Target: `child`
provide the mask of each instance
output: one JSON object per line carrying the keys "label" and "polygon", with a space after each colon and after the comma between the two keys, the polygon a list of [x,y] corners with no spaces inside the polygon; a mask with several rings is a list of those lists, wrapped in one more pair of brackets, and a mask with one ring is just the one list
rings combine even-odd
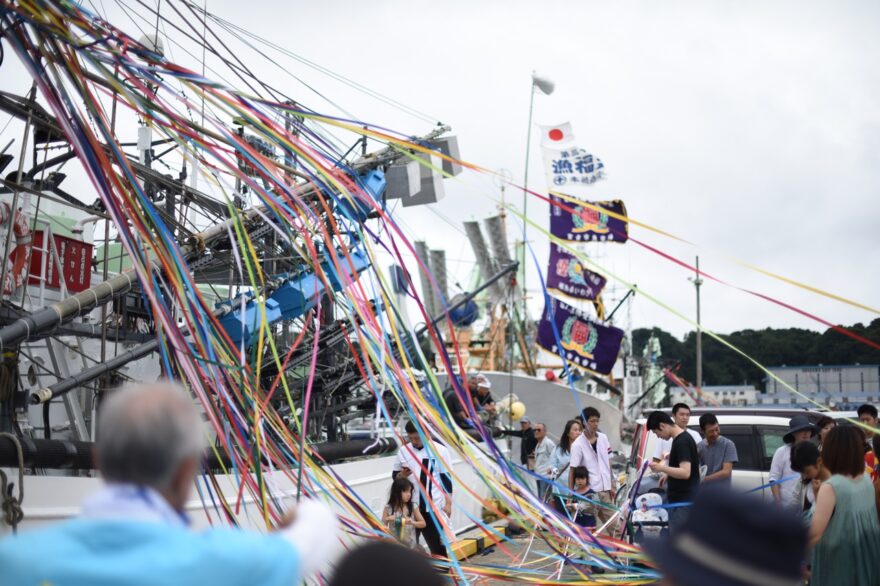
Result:
{"label": "child", "polygon": [[573,491],[577,496],[571,499],[567,506],[573,520],[577,525],[591,529],[596,527],[595,507],[594,503],[577,497],[583,497],[592,501],[598,498],[596,492],[591,489],[589,485],[589,474],[587,469],[581,466],[572,468],[574,487]]}
{"label": "child", "polygon": [[804,513],[804,519],[809,523],[812,518],[812,508],[822,484],[832,477],[830,471],[823,465],[823,461],[819,447],[809,441],[795,443],[791,450],[791,461],[790,466],[794,472],[800,473],[801,479],[795,491],[795,496]]}
{"label": "child", "polygon": [[418,509],[413,506],[412,501],[413,485],[406,477],[398,477],[391,485],[389,500],[383,511],[383,521],[393,536],[402,544],[413,549],[418,549],[415,530],[424,528],[426,523]]}

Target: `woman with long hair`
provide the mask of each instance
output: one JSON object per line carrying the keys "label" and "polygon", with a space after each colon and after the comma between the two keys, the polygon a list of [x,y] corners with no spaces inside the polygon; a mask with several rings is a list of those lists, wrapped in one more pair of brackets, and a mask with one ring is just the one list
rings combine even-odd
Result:
{"label": "woman with long hair", "polygon": [[[571,444],[580,436],[583,431],[583,427],[580,421],[574,419],[567,421],[563,432],[560,437],[559,443],[552,452],[550,460],[550,480],[555,481],[566,472],[569,466],[571,455]],[[553,493],[552,484],[547,492],[547,497]]]}
{"label": "woman with long hair", "polygon": [[571,445],[581,434],[583,430],[582,424],[577,420],[572,419],[566,422],[564,430],[561,435],[559,443],[554,450],[550,460],[551,470],[551,475],[554,477],[563,472],[569,465],[571,455],[570,451]]}
{"label": "woman with long hair", "polygon": [[412,504],[413,484],[406,477],[398,477],[392,482],[388,502],[384,509],[383,516],[383,521],[393,536],[405,546],[416,549],[417,545],[415,529],[421,529],[425,527],[426,523],[419,510]]}
{"label": "woman with long hair", "polygon": [[832,476],[822,484],[817,495],[809,537],[814,548],[812,556],[811,585],[816,586],[851,584],[880,584],[880,566],[877,562],[877,554],[880,550],[880,527],[878,523],[874,489],[869,476],[865,473],[863,433],[852,425],[843,425],[830,430],[825,440],[822,455],[823,463]]}

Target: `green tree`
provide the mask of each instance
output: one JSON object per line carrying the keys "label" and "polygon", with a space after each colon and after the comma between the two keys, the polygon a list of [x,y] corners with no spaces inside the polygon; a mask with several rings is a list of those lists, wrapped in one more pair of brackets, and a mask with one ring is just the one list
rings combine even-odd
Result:
{"label": "green tree", "polygon": [[[767,367],[780,366],[823,365],[880,364],[880,350],[831,328],[822,333],[799,328],[767,329],[759,330],[742,330],[719,336]],[[703,382],[708,385],[726,385],[749,384],[763,389],[766,376],[759,367],[742,355],[709,336],[702,335]],[[662,351],[662,363],[670,367],[680,362],[679,375],[691,382],[695,382],[696,358],[695,359],[696,333],[691,331],[681,340],[658,328],[638,328],[632,334],[635,354],[640,354],[652,332],[660,340]],[[860,323],[840,327],[880,345],[880,317],[866,326]]]}

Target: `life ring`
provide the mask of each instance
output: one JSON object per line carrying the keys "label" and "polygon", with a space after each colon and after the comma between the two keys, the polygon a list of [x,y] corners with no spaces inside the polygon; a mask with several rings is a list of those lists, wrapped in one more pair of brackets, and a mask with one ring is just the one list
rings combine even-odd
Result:
{"label": "life ring", "polygon": [[26,281],[28,269],[27,264],[32,248],[32,234],[25,215],[18,210],[12,215],[10,206],[4,202],[0,206],[0,225],[4,225],[11,221],[11,228],[16,238],[16,246],[6,259],[6,268],[2,291],[2,295],[9,295]]}

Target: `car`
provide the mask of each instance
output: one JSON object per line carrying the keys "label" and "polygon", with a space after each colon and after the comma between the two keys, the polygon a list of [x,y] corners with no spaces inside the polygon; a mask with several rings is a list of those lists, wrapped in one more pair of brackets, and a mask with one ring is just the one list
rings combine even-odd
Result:
{"label": "car", "polygon": [[[843,425],[850,424],[851,420],[857,420],[857,413],[839,411],[823,412],[789,409],[733,408],[717,408],[693,407],[687,428],[700,432],[699,423],[700,415],[711,412],[718,418],[722,435],[734,442],[737,450],[738,462],[734,465],[731,482],[733,490],[758,493],[764,500],[772,500],[772,490],[768,487],[770,466],[776,450],[783,445],[783,438],[788,432],[790,419],[796,415],[804,415],[813,422],[826,415]],[[650,461],[655,456],[660,439],[646,429],[646,416],[638,419],[622,485],[617,495],[617,504],[625,509],[635,496],[631,492],[638,481],[639,495],[657,488],[659,477],[648,470],[642,475],[642,468],[646,460]],[[623,520],[617,529],[623,532]]]}
{"label": "car", "polygon": [[[788,431],[790,418],[799,413],[814,421],[827,414],[812,411],[792,410],[721,408],[712,409],[694,408],[687,426],[699,433],[699,415],[710,411],[717,416],[723,436],[733,441],[737,448],[738,460],[733,469],[732,486],[735,490],[759,492],[766,500],[772,499],[772,491],[764,485],[770,482],[769,471],[774,453],[783,443],[783,437]],[[638,478],[644,462],[654,457],[659,439],[645,428],[646,418],[639,418],[627,465],[625,494],[634,485]],[[643,478],[640,492],[652,485],[656,486],[656,478],[648,471]],[[836,419],[846,419],[851,414],[842,412],[828,412],[829,416]]]}
{"label": "car", "polygon": [[[783,444],[782,438],[788,431],[789,418],[776,416],[752,415],[733,415],[719,414],[718,418],[722,435],[733,441],[737,448],[738,462],[733,466],[732,485],[734,489],[744,491],[753,490],[769,482],[769,470],[773,455],[778,447]],[[654,457],[660,440],[646,428],[644,419],[640,419],[627,468],[627,485],[632,487],[638,479],[644,462]],[[642,479],[642,490],[656,485],[657,478],[647,469]],[[687,426],[699,432],[698,416],[692,415]],[[769,488],[757,491],[767,498],[771,497]]]}

